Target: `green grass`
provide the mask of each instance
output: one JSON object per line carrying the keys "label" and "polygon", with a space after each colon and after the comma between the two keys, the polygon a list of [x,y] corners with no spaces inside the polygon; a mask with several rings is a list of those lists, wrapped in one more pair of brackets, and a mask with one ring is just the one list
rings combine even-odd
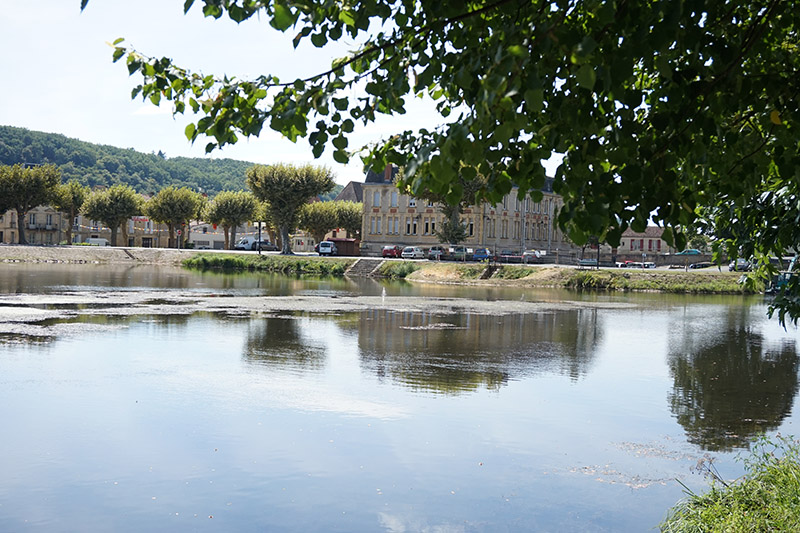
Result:
{"label": "green grass", "polygon": [[318,258],[299,256],[261,255],[243,255],[205,254],[201,253],[183,261],[182,265],[187,268],[203,270],[254,271],[280,273],[288,275],[331,276],[342,276],[347,269],[355,260],[350,258],[344,259]]}
{"label": "green grass", "polygon": [[688,497],[677,504],[670,512],[667,519],[659,526],[664,533],[717,532],[800,532],[800,441],[778,436],[775,442],[762,438],[753,447],[751,456],[745,460],[746,474],[738,480],[731,483],[725,483],[711,466],[705,469],[713,475],[712,486],[707,493],[698,495],[688,491]]}
{"label": "green grass", "polygon": [[503,265],[499,267],[492,277],[499,279],[520,279],[526,277],[534,271],[528,267]]}
{"label": "green grass", "polygon": [[479,279],[480,277],[486,269],[486,266],[482,264],[478,265],[470,264],[472,265],[460,265],[456,267],[456,270],[459,274],[461,279],[465,279],[470,280]]}
{"label": "green grass", "polygon": [[740,283],[737,276],[728,276],[706,275],[692,273],[686,274],[678,272],[655,273],[645,272],[628,273],[605,270],[573,270],[564,282],[566,288],[581,290],[657,291],[675,293],[737,293],[741,294],[758,292],[764,288]]}
{"label": "green grass", "polygon": [[381,276],[392,279],[403,279],[420,268],[419,264],[415,262],[403,261],[385,261],[379,268],[379,272]]}

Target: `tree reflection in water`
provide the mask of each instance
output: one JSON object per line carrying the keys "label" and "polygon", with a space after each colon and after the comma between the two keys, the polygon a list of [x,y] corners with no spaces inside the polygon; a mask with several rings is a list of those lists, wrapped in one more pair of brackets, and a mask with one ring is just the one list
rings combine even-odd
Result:
{"label": "tree reflection in water", "polygon": [[357,327],[362,367],[382,379],[386,378],[414,390],[447,394],[456,394],[481,389],[498,390],[509,382],[527,376],[545,373],[566,375],[575,381],[588,371],[602,333],[596,310],[582,310],[552,313],[496,316],[461,314],[445,316],[414,312],[396,312],[384,310],[372,310],[362,314]]}
{"label": "tree reflection in water", "polygon": [[251,320],[245,345],[245,361],[281,368],[288,370],[303,371],[319,369],[324,366],[326,353],[324,339],[315,339],[312,332],[307,331],[303,324],[307,319],[291,314],[287,314],[278,316]]}
{"label": "tree reflection in water", "polygon": [[748,315],[747,307],[729,307],[727,316],[719,317],[708,317],[704,320],[686,320],[682,322],[670,348],[669,365],[674,384],[669,400],[672,411],[685,430],[689,441],[711,451],[727,451],[748,446],[750,440],[757,434],[776,429],[790,412],[798,387],[798,355],[794,341],[785,341],[771,345]]}

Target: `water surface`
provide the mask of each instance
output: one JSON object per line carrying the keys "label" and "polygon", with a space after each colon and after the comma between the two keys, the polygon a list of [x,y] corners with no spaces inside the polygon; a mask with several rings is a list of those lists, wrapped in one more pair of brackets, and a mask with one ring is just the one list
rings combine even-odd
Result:
{"label": "water surface", "polygon": [[398,312],[378,306],[365,312],[215,313],[136,315],[82,315],[44,320],[35,330],[18,329],[0,335],[0,418],[5,422],[0,447],[0,530],[93,531],[194,530],[277,531],[641,531],[651,530],[683,493],[676,479],[699,491],[707,482],[691,469],[705,453],[713,455],[724,477],[738,477],[742,466],[734,460],[760,431],[794,433],[798,376],[797,333],[766,319],[764,302],[760,298],[645,295],[583,295],[554,291],[383,284],[368,280],[299,280],[274,276],[201,274],[171,268],[4,265],[0,265],[0,296],[33,293],[51,295],[150,290],[263,298],[279,295],[347,297],[362,295],[475,298],[481,300],[558,302],[565,299],[628,304],[515,314]]}

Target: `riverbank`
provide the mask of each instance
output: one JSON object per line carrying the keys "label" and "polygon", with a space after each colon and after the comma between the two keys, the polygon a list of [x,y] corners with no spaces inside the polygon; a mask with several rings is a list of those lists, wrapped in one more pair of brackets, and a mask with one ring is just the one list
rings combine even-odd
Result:
{"label": "riverbank", "polygon": [[[568,266],[498,265],[487,272],[487,264],[417,261],[399,261],[387,260],[379,268],[378,275],[422,283],[463,284],[475,285],[565,288],[579,290],[642,291],[723,294],[760,292],[761,286],[748,287],[740,283],[741,274],[714,268],[690,271],[663,269],[580,269]],[[336,263],[338,267],[330,274],[339,275],[359,258],[323,258],[303,255],[291,257],[269,254],[258,255],[251,252],[84,246],[24,246],[0,245],[0,262],[92,264],[144,264],[180,266],[194,262],[194,266],[206,268],[230,268],[286,272],[294,274],[307,273],[319,275],[331,269],[320,269],[318,263]]]}

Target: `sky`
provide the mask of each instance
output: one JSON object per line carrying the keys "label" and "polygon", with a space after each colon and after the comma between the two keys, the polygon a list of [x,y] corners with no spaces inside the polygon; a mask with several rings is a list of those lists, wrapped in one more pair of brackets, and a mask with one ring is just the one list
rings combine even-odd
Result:
{"label": "sky", "polygon": [[[123,60],[113,64],[111,42],[122,36],[128,45],[149,56],[169,57],[182,67],[205,74],[234,76],[246,79],[269,73],[288,81],[327,70],[332,59],[343,55],[355,45],[347,42],[337,43],[335,48],[316,49],[309,42],[294,50],[291,29],[286,35],[271,28],[267,22],[254,18],[238,25],[225,16],[218,20],[203,17],[199,0],[186,16],[183,12],[183,0],[91,0],[82,13],[79,0],[0,1],[0,124],[65,135],[71,138],[149,153],[163,152],[168,156],[205,157],[206,138],[200,136],[193,146],[183,133],[188,123],[201,117],[190,114],[172,116],[172,103],[163,101],[160,108],[129,95],[141,78],[129,77]],[[330,148],[316,161],[305,138],[292,143],[265,126],[260,136],[214,151],[210,157],[243,160],[261,164],[283,163],[325,165],[333,171],[339,184],[365,180],[360,159],[354,158],[348,166],[333,161]],[[373,125],[357,128],[349,142],[352,147],[380,140],[393,132],[436,125],[432,104],[412,99],[406,115],[387,118]]]}

